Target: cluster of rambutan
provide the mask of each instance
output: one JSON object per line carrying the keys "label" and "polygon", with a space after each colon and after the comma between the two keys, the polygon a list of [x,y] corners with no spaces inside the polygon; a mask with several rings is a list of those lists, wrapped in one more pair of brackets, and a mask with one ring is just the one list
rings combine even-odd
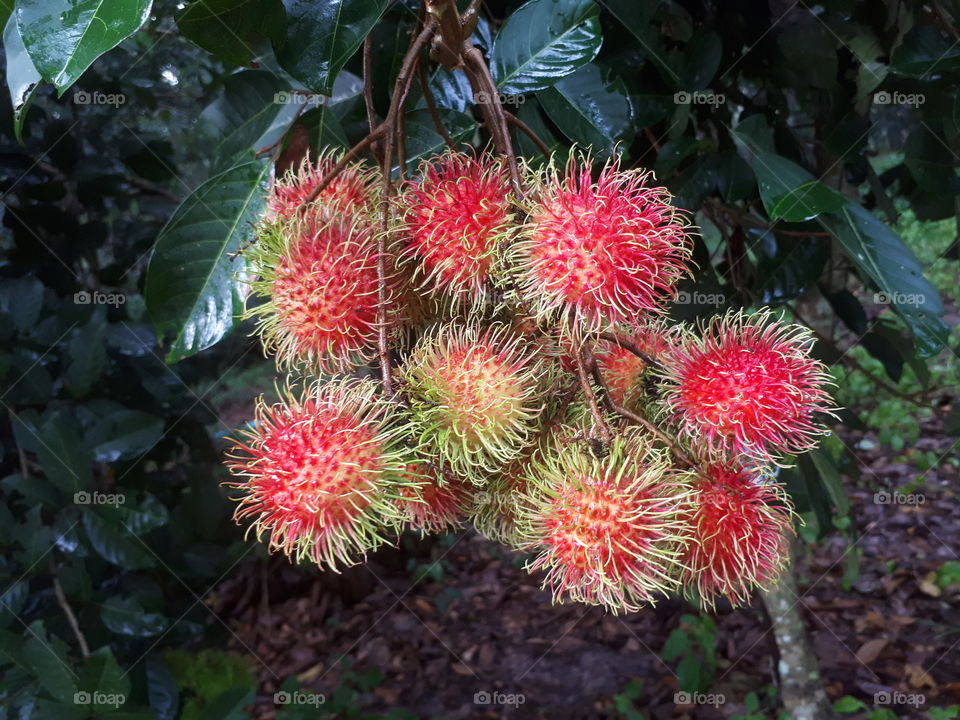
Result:
{"label": "cluster of rambutan", "polygon": [[[726,313],[701,326],[668,325],[666,311],[690,265],[692,228],[649,174],[608,162],[594,175],[589,158],[575,155],[566,165],[522,170],[523,185],[515,187],[503,162],[483,154],[449,153],[426,162],[387,199],[376,171],[354,162],[316,192],[339,158],[325,155],[276,182],[255,244],[245,251],[252,280],[248,308],[266,348],[303,381],[274,405],[259,404],[253,425],[235,445],[229,463],[239,494],[238,520],[247,518],[271,548],[336,569],[355,562],[402,531],[443,532],[469,522],[481,533],[531,555],[529,570],[539,571],[556,598],[601,605],[613,612],[631,611],[669,592],[681,592],[709,607],[720,597],[745,602],[753,589],[773,581],[786,558],[794,510],[772,471],[786,456],[810,449],[823,432],[816,415],[830,412],[826,370],[810,356],[811,336],[768,311]],[[395,387],[389,398],[372,375],[381,323],[388,329]]]}

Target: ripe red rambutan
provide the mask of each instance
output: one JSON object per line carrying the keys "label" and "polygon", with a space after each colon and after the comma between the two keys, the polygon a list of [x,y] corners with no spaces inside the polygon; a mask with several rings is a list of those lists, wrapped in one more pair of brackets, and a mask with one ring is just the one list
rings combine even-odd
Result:
{"label": "ripe red rambutan", "polygon": [[[612,398],[617,404],[628,409],[636,409],[644,394],[644,380],[649,377],[649,367],[646,361],[630,350],[612,342],[604,344],[604,348],[594,354],[599,368]],[[651,323],[634,330],[624,336],[641,350],[657,362],[672,348],[667,328],[660,323]]]}
{"label": "ripe red rambutan", "polygon": [[469,506],[474,488],[471,484],[450,473],[443,473],[438,469],[430,468],[421,463],[411,463],[408,467],[406,475],[415,483],[400,489],[399,496],[395,502],[403,515],[406,527],[424,534],[440,533],[460,527]]}
{"label": "ripe red rambutan", "polygon": [[542,369],[537,359],[525,351],[519,338],[511,335],[504,325],[494,325],[482,330],[475,322],[462,325],[437,325],[421,338],[398,373],[409,400],[411,424],[417,442],[425,456],[431,457],[439,452],[454,472],[480,484],[520,453],[534,430],[542,407],[540,396]]}
{"label": "ripe red rambutan", "polygon": [[[298,211],[308,198],[341,158],[343,154],[323,153],[313,163],[306,156],[297,169],[292,169],[274,183],[267,200],[267,216],[272,219],[289,217]],[[349,165],[329,183],[313,202],[327,215],[347,215],[367,210],[373,205],[376,195],[373,172],[358,162]]]}
{"label": "ripe red rambutan", "polygon": [[664,188],[648,185],[652,175],[646,172],[620,169],[618,160],[610,160],[593,182],[589,158],[571,158],[563,174],[551,165],[540,174],[525,229],[509,251],[516,275],[514,294],[540,319],[560,319],[564,326],[595,329],[623,322],[635,322],[638,316],[662,311],[664,304],[674,296],[676,281],[688,272],[687,264],[692,250],[687,220],[679,210],[670,205],[670,195]]}
{"label": "ripe red rambutan", "polygon": [[788,535],[793,531],[792,520],[793,511],[787,495],[780,485],[763,479],[758,471],[730,463],[710,463],[698,472],[694,481],[692,503],[689,520],[693,533],[684,558],[684,581],[705,607],[713,607],[716,597],[725,596],[734,604],[748,602],[751,591],[775,580],[788,558]]}
{"label": "ripe red rambutan", "polygon": [[635,440],[616,439],[605,458],[599,459],[574,444],[543,458],[531,477],[531,493],[525,505],[523,521],[528,548],[538,553],[527,569],[547,571],[543,586],[551,588],[555,602],[564,598],[589,604],[601,605],[613,613],[637,611],[643,602],[655,603],[658,595],[678,589],[682,569],[679,562],[690,527],[682,519],[688,491],[683,476],[672,471],[664,454]]}
{"label": "ripe red rambutan", "polygon": [[404,473],[407,461],[394,431],[387,429],[391,410],[387,403],[379,398],[373,382],[339,382],[313,385],[299,399],[288,392],[281,402],[268,406],[260,399],[253,428],[236,440],[227,464],[238,480],[228,484],[241,492],[235,518],[238,523],[251,517],[257,538],[266,535],[270,550],[280,550],[299,561],[305,558],[336,570],[337,564],[354,565],[359,557],[384,542],[384,531],[397,531],[401,518],[392,500],[402,486],[414,484]]}
{"label": "ripe red rambutan", "polygon": [[824,430],[813,421],[815,412],[829,413],[830,398],[825,388],[831,382],[824,366],[809,355],[814,338],[805,327],[781,324],[768,309],[751,315],[734,312],[712,318],[701,336],[688,332],[672,353],[664,371],[670,383],[664,399],[679,421],[681,431],[692,439],[700,439],[709,449],[728,456],[740,454],[763,461],[772,461],[774,454],[803,452],[813,447]]}
{"label": "ripe red rambutan", "polygon": [[266,350],[274,352],[280,364],[286,366],[304,365],[321,372],[337,371],[345,365],[359,363],[372,357],[377,338],[377,248],[369,227],[360,219],[309,216],[292,218],[265,226],[257,243],[247,251],[251,271],[256,278],[252,283],[252,297],[266,297],[268,301],[249,307],[246,315],[258,318],[257,328]]}
{"label": "ripe red rambutan", "polygon": [[490,299],[495,260],[500,244],[508,238],[513,222],[509,183],[502,160],[485,155],[479,157],[459,152],[451,152],[423,162],[419,178],[408,183],[398,199],[398,218],[405,243],[404,256],[413,262],[415,275],[422,290],[435,297],[475,307]]}

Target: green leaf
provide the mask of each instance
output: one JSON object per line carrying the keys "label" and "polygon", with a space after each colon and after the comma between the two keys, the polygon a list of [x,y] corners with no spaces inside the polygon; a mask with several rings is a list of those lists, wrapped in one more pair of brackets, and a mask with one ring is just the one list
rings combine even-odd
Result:
{"label": "green leaf", "polygon": [[88,324],[76,331],[70,342],[69,349],[71,361],[64,375],[65,382],[74,397],[86,395],[93,383],[100,378],[106,361],[105,343],[104,343],[106,324],[101,314],[95,313]]}
{"label": "green leaf", "polygon": [[17,330],[23,332],[30,330],[38,321],[43,303],[44,287],[42,283],[33,276],[24,276],[17,278],[4,280],[0,288],[0,311],[10,315]]}
{"label": "green leaf", "polygon": [[337,74],[356,51],[389,4],[389,0],[285,0],[288,21],[285,43],[275,47],[280,65],[294,77],[316,92],[330,95]]}
{"label": "green leaf", "polygon": [[833,708],[836,713],[847,714],[855,712],[866,707],[864,703],[858,699],[850,696],[844,696],[834,703]]}
{"label": "green leaf", "polygon": [[[104,695],[113,696],[116,700],[125,699],[118,704],[123,705],[126,697],[130,694],[131,683],[130,678],[119,666],[110,647],[106,646],[92,652],[81,668],[79,686],[90,693],[100,693]],[[112,705],[107,702],[103,704]]]}
{"label": "green leaf", "polygon": [[77,676],[68,664],[68,649],[64,642],[55,636],[48,636],[42,622],[38,620],[29,625],[29,634],[24,645],[21,658],[23,663],[37,679],[42,687],[55,699],[65,704],[72,705],[77,687],[76,682]]}
{"label": "green leaf", "polygon": [[85,439],[87,446],[92,448],[94,459],[99,462],[114,462],[118,460],[129,460],[150,450],[163,434],[164,422],[161,418],[139,410],[123,409],[109,414],[99,420],[86,435]]}
{"label": "green leaf", "polygon": [[92,486],[91,456],[75,429],[75,423],[59,411],[47,417],[42,422],[36,423],[25,415],[16,416],[13,425],[14,432],[21,447],[36,453],[39,462],[48,481],[65,494],[71,495]]}
{"label": "green leaf", "polygon": [[787,159],[773,153],[761,153],[754,156],[753,169],[756,176],[762,201],[770,219],[775,220],[781,219],[791,222],[802,222],[814,218],[823,213],[836,212],[848,202],[844,196],[816,180],[807,170]]}
{"label": "green leaf", "polygon": [[633,129],[631,124],[632,108],[623,79],[611,77],[610,73],[591,63],[557,82],[555,86],[546,90],[538,96],[549,117],[570,140],[583,147],[592,148],[597,157],[602,158],[613,154],[616,145],[620,140],[628,144],[632,138]]}
{"label": "green leaf", "polygon": [[491,54],[491,69],[499,89],[505,94],[521,94],[547,88],[593,59],[599,50],[602,42],[598,5],[591,0],[531,0],[511,14],[497,36]]}
{"label": "green leaf", "polygon": [[282,0],[193,0],[177,15],[176,21],[181,34],[219,58],[235,65],[249,66],[256,51],[264,41],[281,42],[285,32],[286,18]]}
{"label": "green leaf", "polygon": [[104,559],[111,563],[129,570],[135,570],[155,567],[154,555],[119,522],[116,515],[111,521],[99,515],[97,510],[89,509],[83,513],[82,521],[87,537],[95,551]]}
{"label": "green leaf", "polygon": [[703,32],[693,36],[682,49],[675,49],[668,53],[666,63],[656,65],[665,82],[677,89],[692,91],[705,89],[718,70],[722,54],[722,45],[720,37],[712,32]]}
{"label": "green leaf", "polygon": [[243,257],[233,255],[253,237],[254,225],[265,209],[266,181],[271,165],[265,161],[254,161],[237,166],[207,180],[182,203],[160,233],[147,273],[145,296],[148,309],[161,342],[168,334],[174,337],[166,356],[167,362],[175,362],[214,344],[233,328],[243,307],[243,287],[236,276],[245,268]]}
{"label": "green leaf", "polygon": [[920,24],[910,29],[903,38],[903,42],[894,50],[889,68],[891,72],[912,77],[924,78],[932,73],[939,74],[953,72],[960,68],[960,46],[938,30],[936,26],[928,24]]}
{"label": "green leaf", "polygon": [[[270,127],[274,119],[284,107],[284,102],[292,98],[292,94],[282,91],[288,86],[272,72],[258,70],[237,72],[226,79],[222,96],[205,109],[201,117],[209,123],[219,139],[212,148],[212,155],[215,159],[214,172],[226,169],[240,162],[251,159],[254,144]],[[248,151],[251,157],[238,157]]]}
{"label": "green leaf", "polygon": [[139,29],[148,18],[152,0],[17,0],[16,17],[23,43],[35,66],[43,78],[55,85],[60,97],[100,55],[110,50]]}
{"label": "green leaf", "polygon": [[25,117],[42,77],[25,49],[14,15],[6,21],[3,38],[6,66],[6,79],[14,115],[14,130],[17,141],[22,143],[22,130]]}
{"label": "green leaf", "polygon": [[840,211],[825,219],[824,224],[837,240],[856,267],[874,282],[880,291],[874,299],[878,302],[887,301],[907,324],[915,338],[919,357],[930,357],[938,353],[945,345],[949,336],[949,328],[943,320],[944,309],[938,292],[924,277],[922,267],[912,252],[889,227],[860,205],[850,202]]}
{"label": "green leaf", "polygon": [[[407,168],[415,168],[419,160],[442,152],[447,147],[444,139],[437,131],[428,110],[414,110],[405,114],[405,125],[407,133]],[[457,144],[464,142],[476,131],[476,122],[466,114],[439,108],[438,113],[452,140]],[[395,173],[399,167],[394,166]]]}
{"label": "green leaf", "polygon": [[821,21],[810,18],[809,22],[793,25],[782,30],[777,36],[777,41],[786,61],[784,68],[788,75],[800,85],[807,84],[813,87],[827,89],[836,86],[838,65],[837,52],[838,41],[834,32],[826,27]]}
{"label": "green leaf", "polygon": [[112,596],[103,602],[100,616],[102,621],[107,628],[117,634],[134,637],[151,637],[162,633],[169,625],[169,619],[159,613],[146,612],[134,598],[117,596]]}
{"label": "green leaf", "polygon": [[843,485],[841,475],[834,462],[826,451],[816,448],[810,451],[809,456],[818,472],[822,484],[839,515],[843,516],[848,514],[850,509],[850,502],[846,491]]}
{"label": "green leaf", "polygon": [[175,678],[164,660],[159,654],[152,653],[145,659],[145,668],[147,684],[147,692],[149,704],[154,714],[158,720],[173,720],[177,717],[179,706],[179,691]]}
{"label": "green leaf", "polygon": [[775,149],[773,131],[768,125],[766,117],[761,114],[754,114],[740,121],[732,132],[733,137],[741,143],[752,156],[764,153],[774,153]]}

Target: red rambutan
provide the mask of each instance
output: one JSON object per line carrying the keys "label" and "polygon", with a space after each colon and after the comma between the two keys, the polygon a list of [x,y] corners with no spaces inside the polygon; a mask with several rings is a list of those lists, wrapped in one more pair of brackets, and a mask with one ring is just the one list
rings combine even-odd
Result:
{"label": "red rambutan", "polygon": [[282,402],[269,406],[259,401],[254,426],[236,441],[227,464],[233,474],[243,478],[228,484],[241,492],[235,518],[238,522],[251,517],[258,538],[266,534],[271,551],[278,549],[298,560],[306,558],[335,569],[338,564],[350,565],[384,541],[384,530],[396,531],[401,519],[392,499],[398,495],[398,489],[413,482],[403,476],[407,461],[393,431],[386,429],[391,407],[377,396],[377,388],[373,382],[337,382],[313,386],[298,399],[288,393]]}
{"label": "red rambutan", "polygon": [[[633,352],[615,343],[605,343],[602,350],[595,353],[597,363],[612,398],[618,405],[635,410],[644,393],[644,380],[649,377],[649,367],[646,361]],[[666,326],[659,323],[651,323],[632,331],[624,336],[656,362],[672,348]]]}
{"label": "red rambutan", "polygon": [[682,519],[687,490],[682,475],[672,472],[664,455],[636,441],[625,442],[621,438],[612,444],[609,455],[601,460],[573,445],[546,457],[531,474],[531,492],[523,516],[528,549],[539,552],[527,569],[547,571],[544,586],[552,590],[555,601],[564,598],[603,606],[614,613],[636,611],[643,602],[655,603],[658,595],[677,589],[682,568],[679,563],[689,526]]}
{"label": "red rambutan", "polygon": [[509,183],[502,161],[485,155],[479,157],[457,152],[435,157],[421,165],[421,177],[410,182],[398,199],[398,217],[406,244],[403,254],[414,263],[416,277],[423,290],[434,296],[475,307],[488,300],[492,289],[492,275],[499,246],[508,236],[513,220]]}
{"label": "red rambutan", "polygon": [[445,532],[460,527],[470,502],[474,487],[451,473],[444,474],[440,479],[440,470],[426,467],[423,463],[413,463],[409,466],[406,475],[415,483],[400,489],[399,498],[395,501],[404,517],[406,527],[424,534]]}
{"label": "red rambutan", "polygon": [[766,310],[749,315],[737,311],[714,317],[704,329],[701,337],[688,332],[671,355],[664,372],[669,381],[664,399],[679,421],[681,431],[692,439],[700,439],[709,449],[728,456],[740,454],[763,461],[772,461],[774,453],[797,453],[812,449],[824,431],[813,419],[816,412],[829,413],[830,398],[825,388],[831,382],[824,366],[809,355],[814,338],[807,329],[797,325],[784,325]]}
{"label": "red rambutan", "polygon": [[792,509],[787,495],[779,484],[764,481],[758,471],[730,464],[712,463],[699,471],[694,481],[692,503],[689,519],[693,532],[684,557],[684,580],[705,607],[712,607],[717,596],[725,596],[734,604],[748,602],[752,591],[776,579],[788,556],[788,536],[792,531]]}
{"label": "red rambutan", "polygon": [[511,246],[512,264],[516,271],[516,298],[540,319],[560,319],[565,326],[595,329],[623,322],[635,322],[639,315],[662,311],[664,304],[674,296],[676,281],[688,272],[687,265],[692,249],[686,217],[669,203],[671,198],[665,188],[649,186],[650,173],[620,169],[617,159],[605,164],[595,183],[592,179],[589,158],[571,158],[562,174],[552,165],[541,174],[526,226],[518,241]]}
{"label": "red rambutan", "polygon": [[[272,219],[289,217],[297,212],[312,193],[334,167],[342,155],[332,153],[324,153],[314,163],[305,157],[298,168],[289,172],[274,183],[267,200],[267,216]],[[349,165],[329,183],[314,201],[324,215],[347,215],[371,208],[376,195],[372,172],[358,163]]]}

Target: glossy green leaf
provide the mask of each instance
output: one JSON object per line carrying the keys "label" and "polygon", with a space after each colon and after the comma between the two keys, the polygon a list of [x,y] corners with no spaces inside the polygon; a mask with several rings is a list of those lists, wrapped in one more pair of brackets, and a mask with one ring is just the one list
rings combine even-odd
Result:
{"label": "glossy green leaf", "polygon": [[64,414],[53,413],[40,422],[33,421],[27,414],[18,415],[12,425],[20,447],[35,453],[47,480],[63,493],[69,495],[92,487],[91,455],[76,431],[74,422]]}
{"label": "glossy green leaf", "polygon": [[31,622],[29,635],[23,647],[21,660],[48,693],[61,703],[72,705],[74,701],[74,694],[77,690],[77,676],[70,666],[68,658],[68,649],[65,643],[56,636],[47,634],[41,621]]}
{"label": "glossy green leaf", "polygon": [[131,684],[130,677],[120,667],[110,647],[105,646],[93,651],[80,668],[80,675],[79,685],[82,689],[90,693],[98,693],[108,696],[113,696],[117,700],[123,699],[122,705],[130,694]]}
{"label": "glossy green leaf", "polygon": [[164,423],[162,419],[144,411],[129,409],[123,409],[109,414],[99,420],[84,437],[87,445],[92,448],[94,459],[100,462],[112,462],[132,459],[150,450],[161,437],[164,429]]}
{"label": "glossy green leaf", "polygon": [[23,44],[15,17],[11,16],[6,23],[3,36],[6,67],[6,79],[14,115],[14,130],[17,141],[22,143],[22,131],[24,119],[41,80],[41,77]]}
{"label": "glossy green leaf", "polygon": [[933,73],[942,74],[960,69],[960,45],[940,31],[934,24],[919,24],[909,30],[905,35],[902,42],[893,52],[889,69],[894,73],[914,77],[924,78]]}
{"label": "glossy green leaf", "polygon": [[100,616],[102,621],[107,628],[117,634],[134,637],[151,637],[162,633],[169,625],[169,619],[159,613],[146,612],[134,598],[117,596],[112,596],[102,603]]}
{"label": "glossy green leaf", "polygon": [[781,219],[791,222],[802,222],[814,218],[823,213],[835,212],[844,206],[847,198],[815,179],[807,170],[787,159],[773,153],[759,153],[753,159],[753,169],[756,176],[765,210],[772,221]]}
{"label": "glossy green leaf", "polygon": [[949,328],[943,320],[944,309],[937,290],[924,278],[922,267],[912,252],[889,227],[860,205],[850,202],[840,211],[825,219],[824,223],[843,248],[848,257],[863,274],[873,280],[880,292],[874,298],[875,302],[887,303],[902,317],[915,337],[918,354],[922,357],[932,357],[945,346],[949,336]]}
{"label": "glossy green leaf", "polygon": [[617,142],[629,143],[632,138],[633,129],[631,124],[632,106],[622,79],[611,77],[611,73],[594,64],[587,64],[540,94],[539,98],[549,117],[570,140],[583,147],[592,149],[597,157],[606,157],[613,154]]}
{"label": "glossy green leaf", "polygon": [[[437,131],[428,110],[415,110],[406,113],[405,122],[407,134],[407,168],[415,168],[419,160],[443,152],[447,146],[445,140]],[[468,141],[477,128],[476,123],[471,116],[450,110],[438,109],[438,113],[452,140],[457,144]],[[395,166],[393,171],[397,172],[399,168]]]}
{"label": "glossy green leaf", "polygon": [[158,720],[173,720],[177,717],[179,706],[179,689],[172,673],[163,658],[157,653],[151,653],[145,660],[145,665],[148,701],[151,709]]}
{"label": "glossy green leaf", "polygon": [[798,85],[808,84],[813,87],[827,89],[834,87],[837,81],[837,71],[838,67],[837,48],[839,42],[835,33],[820,21],[811,17],[808,22],[795,24],[787,27],[777,33],[777,42],[786,61],[784,71],[797,81]]}
{"label": "glossy green leaf", "polygon": [[96,313],[89,323],[75,331],[69,345],[70,363],[63,378],[75,398],[85,395],[100,377],[106,362],[105,339],[106,324],[101,314]]}
{"label": "glossy green leaf", "polygon": [[820,480],[833,505],[841,516],[846,515],[850,509],[850,502],[842,481],[840,473],[833,460],[827,452],[818,448],[810,451],[809,455],[819,474]]}
{"label": "glossy green leaf", "polygon": [[491,55],[491,68],[498,87],[504,94],[520,94],[547,88],[592,60],[598,52],[602,42],[598,5],[592,0],[530,0],[509,16],[496,38]]}
{"label": "glossy green leaf", "polygon": [[[203,111],[201,116],[213,129],[218,140],[211,150],[216,161],[215,170],[223,170],[253,157],[254,144],[270,127],[277,114],[297,97],[286,91],[287,84],[274,73],[258,70],[237,72],[226,79],[222,95]],[[247,152],[249,157],[240,157]]]}
{"label": "glossy green leaf", "polygon": [[147,274],[145,300],[156,330],[162,342],[168,336],[174,337],[166,355],[167,362],[175,362],[214,344],[233,328],[243,307],[243,286],[236,277],[244,268],[244,259],[235,253],[252,238],[254,225],[265,209],[266,183],[271,164],[264,161],[254,161],[232,168],[206,181],[185,200],[160,232]]}
{"label": "glossy green leaf", "polygon": [[63,94],[100,55],[110,50],[139,29],[148,18],[152,0],[18,0],[15,14],[24,46],[42,77],[56,87],[59,95]]}
{"label": "glossy green leaf", "polygon": [[104,559],[111,563],[129,570],[145,569],[156,566],[154,556],[144,545],[142,541],[129,532],[118,520],[115,516],[109,519],[101,516],[98,508],[85,511],[81,517],[86,536],[94,550]]}
{"label": "glossy green leaf", "polygon": [[0,284],[0,312],[6,313],[10,315],[17,330],[21,332],[30,330],[36,323],[39,317],[43,303],[44,287],[40,281],[31,275],[3,280]]}
{"label": "glossy green leaf", "polygon": [[282,0],[193,0],[175,18],[181,34],[219,58],[235,65],[248,66],[256,55],[264,41],[281,42],[287,25]]}
{"label": "glossy green leaf", "polygon": [[275,46],[278,61],[285,70],[316,92],[330,94],[337,74],[356,51],[389,4],[389,0],[286,0],[287,25],[285,42]]}

